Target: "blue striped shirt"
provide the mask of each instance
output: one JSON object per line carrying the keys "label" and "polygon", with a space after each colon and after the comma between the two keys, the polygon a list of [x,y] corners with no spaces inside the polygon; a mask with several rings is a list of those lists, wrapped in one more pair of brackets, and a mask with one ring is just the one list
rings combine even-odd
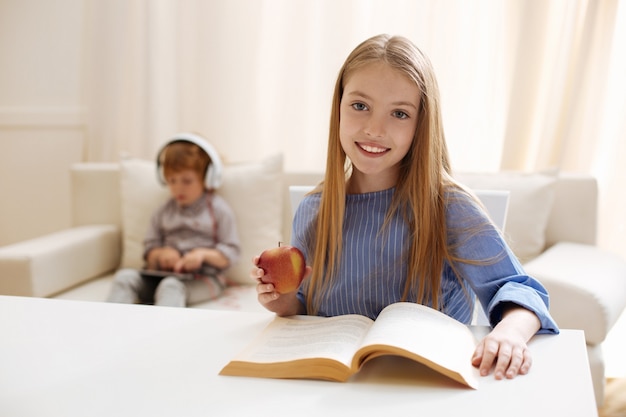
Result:
{"label": "blue striped shirt", "polygon": [[[448,263],[444,265],[441,278],[442,311],[463,323],[470,324],[473,314],[475,293],[483,306],[493,327],[500,319],[502,302],[513,302],[535,312],[541,320],[541,333],[558,333],[558,328],[548,312],[549,297],[544,287],[536,280],[526,274],[521,265],[504,241],[499,231],[488,221],[484,212],[473,200],[463,194],[455,193],[458,198],[448,198],[446,209],[447,230],[464,232],[449,232],[448,243],[454,245],[455,255],[463,259],[482,260],[497,258],[495,262],[478,265],[460,262],[454,265],[464,279],[465,291]],[[375,319],[385,306],[401,300],[407,275],[408,230],[402,217],[397,214],[386,228],[382,228],[395,188],[369,193],[347,195],[343,232],[343,246],[336,277],[320,305],[318,315],[331,316],[350,314],[359,314]],[[315,223],[320,201],[321,194],[311,194],[303,199],[296,212],[293,224],[292,244],[301,250],[310,265],[315,237]],[[297,295],[304,305],[306,285],[302,285]],[[477,232],[468,229],[478,225],[482,228]]]}

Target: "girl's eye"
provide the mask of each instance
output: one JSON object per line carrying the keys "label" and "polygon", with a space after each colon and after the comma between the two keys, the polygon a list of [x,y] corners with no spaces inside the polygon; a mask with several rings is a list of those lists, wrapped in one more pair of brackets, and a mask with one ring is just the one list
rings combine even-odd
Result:
{"label": "girl's eye", "polygon": [[397,110],[393,112],[393,116],[400,119],[405,119],[409,117],[408,114],[403,111]]}
{"label": "girl's eye", "polygon": [[362,111],[367,110],[367,106],[365,104],[361,103],[356,103],[352,104],[352,106],[355,110],[360,111]]}

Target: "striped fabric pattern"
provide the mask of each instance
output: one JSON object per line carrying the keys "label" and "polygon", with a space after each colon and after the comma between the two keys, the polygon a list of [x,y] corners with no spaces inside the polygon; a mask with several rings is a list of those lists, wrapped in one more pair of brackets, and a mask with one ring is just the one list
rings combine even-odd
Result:
{"label": "striped fabric pattern", "polygon": [[[381,228],[395,189],[369,193],[347,195],[343,235],[343,249],[337,275],[322,304],[318,315],[329,316],[349,314],[359,314],[375,319],[384,307],[401,299],[407,272],[408,233],[404,221],[400,216],[395,216],[387,228]],[[498,262],[479,266],[462,263],[455,265],[465,279],[465,291],[449,265],[445,265],[442,275],[442,288],[443,312],[463,323],[471,323],[474,304],[474,291],[488,312],[492,312],[493,325],[498,321],[497,305],[505,300],[515,302],[534,311],[540,316],[546,332],[558,332],[558,328],[551,319],[547,310],[548,298],[544,288],[537,281],[525,274],[520,264],[505,243],[499,232],[487,221],[484,213],[469,197],[449,198],[446,213],[448,230],[467,230],[468,225],[483,224],[484,231],[459,236],[450,232],[449,243],[464,242],[459,247],[458,254],[465,259],[489,259],[500,254]],[[320,202],[320,193],[305,196],[297,210],[293,222],[292,244],[302,250],[310,265],[315,235],[315,221]],[[304,301],[306,286],[302,286],[298,295]]]}

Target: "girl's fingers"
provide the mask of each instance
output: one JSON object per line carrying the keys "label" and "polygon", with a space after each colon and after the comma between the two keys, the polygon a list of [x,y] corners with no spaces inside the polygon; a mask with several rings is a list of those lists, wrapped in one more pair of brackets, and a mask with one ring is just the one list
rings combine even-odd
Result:
{"label": "girl's fingers", "polygon": [[273,284],[269,283],[270,284],[265,284],[261,283],[257,285],[257,292],[259,295],[264,294],[273,293],[275,289]]}

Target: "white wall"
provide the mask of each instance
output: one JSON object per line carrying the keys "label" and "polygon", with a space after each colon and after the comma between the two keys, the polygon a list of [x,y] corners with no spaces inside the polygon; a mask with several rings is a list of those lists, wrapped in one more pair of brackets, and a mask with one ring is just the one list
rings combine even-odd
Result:
{"label": "white wall", "polygon": [[83,159],[85,130],[81,92],[84,12],[85,0],[1,0],[0,5],[0,246],[64,228],[69,225],[69,165]]}

